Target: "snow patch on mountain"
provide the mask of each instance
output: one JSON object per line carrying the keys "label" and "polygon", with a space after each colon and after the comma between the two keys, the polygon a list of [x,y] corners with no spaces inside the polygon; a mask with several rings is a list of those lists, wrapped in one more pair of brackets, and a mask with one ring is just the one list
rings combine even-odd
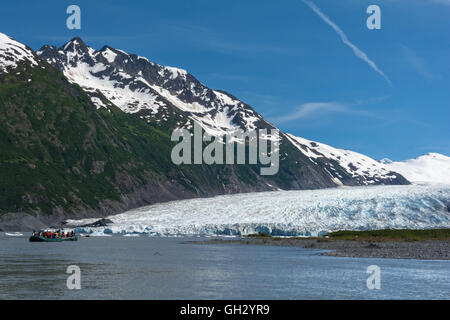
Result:
{"label": "snow patch on mountain", "polygon": [[16,68],[19,62],[23,61],[27,61],[31,63],[31,65],[35,66],[39,65],[35,58],[33,51],[28,48],[23,44],[14,40],[6,35],[0,32],[0,72],[7,72],[7,68]]}
{"label": "snow patch on mountain", "polygon": [[[298,236],[320,235],[326,232],[341,230],[362,230],[392,228],[396,229],[405,228],[417,229],[450,227],[450,187],[418,186],[370,186],[366,187],[347,187],[309,191],[280,191],[220,196],[211,198],[184,200],[152,205],[132,210],[121,214],[107,217],[114,223],[106,227],[98,228],[80,228],[79,231],[100,231],[114,233],[144,233],[155,235],[243,235],[261,232],[266,232],[273,235]],[[66,221],[72,226],[91,224],[96,219],[75,220]]]}
{"label": "snow patch on mountain", "polygon": [[[223,134],[230,130],[240,129],[253,130],[257,128],[256,122],[263,120],[257,113],[240,101],[225,93],[207,88],[185,70],[156,64],[143,57],[136,56],[123,51],[105,46],[98,51],[84,44],[81,39],[75,38],[59,49],[45,45],[38,53],[50,63],[60,68],[71,82],[76,83],[88,92],[93,93],[97,90],[125,112],[133,114],[147,109],[151,115],[155,116],[168,103],[182,111],[190,118],[196,121],[209,133],[213,135]],[[103,107],[95,98],[94,103],[99,107]],[[168,120],[159,116],[158,120]]]}
{"label": "snow patch on mountain", "polygon": [[[373,184],[377,182],[377,179],[396,178],[395,170],[393,170],[384,164],[364,155],[353,151],[334,148],[325,144],[309,140],[289,134],[286,135],[294,145],[314,163],[316,163],[313,159],[324,158],[334,160],[348,173],[353,177],[361,177],[366,178],[365,184]],[[335,173],[336,182],[343,177],[337,173]]]}
{"label": "snow patch on mountain", "polygon": [[118,55],[111,50],[107,48],[106,50],[101,53],[107,60],[110,63],[114,62],[114,61],[117,56]]}
{"label": "snow patch on mountain", "polygon": [[414,183],[444,184],[450,185],[450,157],[437,153],[430,153],[416,158],[401,162],[392,162],[385,165],[391,170],[397,172],[404,176],[405,178]]}
{"label": "snow patch on mountain", "polygon": [[167,76],[172,80],[176,79],[176,78],[180,77],[185,80],[186,80],[187,72],[186,70],[173,67],[166,66],[160,70],[159,73],[162,77],[167,77]]}
{"label": "snow patch on mountain", "polygon": [[[142,109],[148,109],[155,113],[157,112],[159,107],[163,107],[166,105],[157,99],[159,96],[150,89],[143,89],[131,90],[129,86],[142,81],[138,79],[122,87],[120,81],[107,76],[98,77],[97,74],[105,70],[106,66],[100,63],[91,66],[86,63],[82,62],[73,67],[67,68],[64,73],[71,82],[79,84],[88,92],[94,93],[98,90],[107,98],[116,105],[120,107],[124,112],[133,113],[140,111]],[[120,72],[115,72],[113,75],[120,79],[132,78]],[[104,107],[104,103],[98,103],[98,99],[93,99],[93,103],[99,107]]]}

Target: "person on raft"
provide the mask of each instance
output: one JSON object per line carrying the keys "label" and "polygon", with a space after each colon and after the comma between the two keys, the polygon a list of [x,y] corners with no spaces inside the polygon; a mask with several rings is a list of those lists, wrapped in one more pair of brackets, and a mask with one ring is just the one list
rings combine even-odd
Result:
{"label": "person on raft", "polygon": [[60,230],[55,231],[57,232],[52,231],[48,231],[40,232],[33,231],[33,236],[37,236],[50,239],[63,238],[69,238],[74,236],[74,231],[65,232]]}

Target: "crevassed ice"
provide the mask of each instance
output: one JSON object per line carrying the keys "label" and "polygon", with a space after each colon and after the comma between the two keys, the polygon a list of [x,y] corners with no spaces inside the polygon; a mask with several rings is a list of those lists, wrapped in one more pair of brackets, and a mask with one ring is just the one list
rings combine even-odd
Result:
{"label": "crevassed ice", "polygon": [[[369,187],[347,187],[319,190],[266,192],[220,196],[209,198],[176,201],[143,207],[120,214],[108,217],[114,223],[108,227],[96,228],[85,228],[78,231],[90,231],[110,233],[146,233],[152,235],[242,235],[260,232],[284,236],[300,236],[319,235],[326,232],[341,230],[355,230],[397,228],[409,228],[413,229],[450,227],[450,186],[373,186]],[[97,219],[87,219],[78,221],[68,220],[69,225],[82,225],[94,222]]]}

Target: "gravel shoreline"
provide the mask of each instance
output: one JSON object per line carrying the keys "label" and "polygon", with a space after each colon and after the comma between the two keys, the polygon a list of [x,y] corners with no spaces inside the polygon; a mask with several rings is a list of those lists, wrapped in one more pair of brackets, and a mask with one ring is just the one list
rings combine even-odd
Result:
{"label": "gravel shoreline", "polygon": [[446,240],[406,241],[366,241],[344,240],[318,239],[305,239],[273,238],[244,238],[236,240],[224,239],[215,239],[200,241],[193,241],[187,243],[202,244],[207,244],[254,245],[289,246],[326,250],[332,251],[321,253],[324,255],[342,257],[367,258],[383,258],[406,259],[437,260],[450,260],[450,241]]}

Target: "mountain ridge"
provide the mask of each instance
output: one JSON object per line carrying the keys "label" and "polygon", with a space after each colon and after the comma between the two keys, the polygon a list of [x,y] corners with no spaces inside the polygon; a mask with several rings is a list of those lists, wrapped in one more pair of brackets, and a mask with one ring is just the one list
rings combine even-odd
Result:
{"label": "mountain ridge", "polygon": [[[72,81],[79,84],[88,92],[99,90],[125,112],[135,114],[149,122],[154,121],[163,122],[176,116],[181,117],[182,121],[177,122],[177,127],[191,128],[193,123],[188,120],[196,121],[209,133],[213,135],[223,134],[230,130],[241,129],[247,131],[266,128],[271,129],[276,128],[261,116],[249,105],[227,92],[208,88],[184,69],[162,66],[149,60],[105,45],[99,51],[88,46],[79,38],[74,38],[58,49],[46,50],[44,46],[38,53],[45,59],[57,67]],[[405,183],[405,180],[386,168],[378,162],[358,153],[353,153],[354,163],[343,162],[337,157],[325,162],[327,166],[326,173],[334,185],[358,185],[384,183]],[[298,141],[292,142],[292,136],[282,132],[281,145],[290,144],[308,158],[310,163],[317,166],[317,162],[306,151],[312,147]],[[137,101],[133,103],[128,99],[116,99],[119,94],[134,96]],[[114,57],[109,54],[108,66],[104,66],[105,62],[104,56],[107,51],[115,53]],[[172,114],[168,115],[163,114],[165,108],[171,110]],[[370,166],[364,166],[365,161],[370,162]],[[77,48],[78,41],[83,44]],[[141,59],[145,62],[134,62]],[[189,123],[185,123],[187,118]]]}

